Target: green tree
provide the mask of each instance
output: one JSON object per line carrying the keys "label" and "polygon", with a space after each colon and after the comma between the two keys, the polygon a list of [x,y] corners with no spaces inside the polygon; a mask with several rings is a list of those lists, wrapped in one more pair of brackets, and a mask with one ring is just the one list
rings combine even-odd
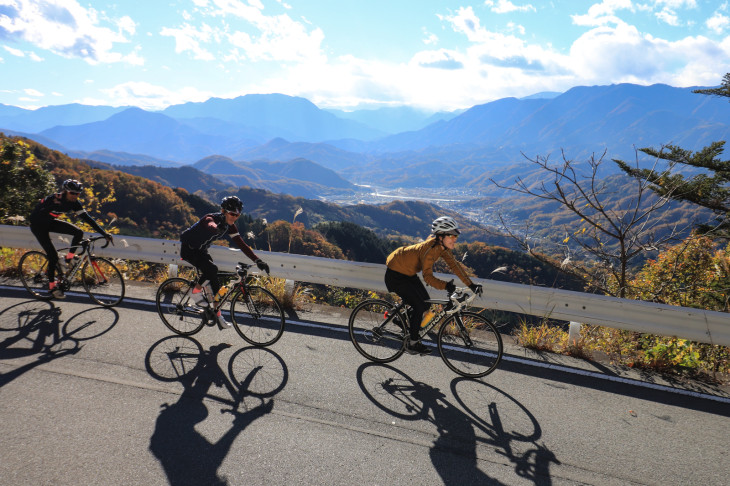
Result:
{"label": "green tree", "polygon": [[[699,232],[718,238],[730,239],[730,161],[720,159],[724,149],[725,141],[718,141],[696,152],[689,151],[673,145],[668,145],[659,149],[641,147],[640,151],[658,160],[667,161],[667,168],[661,171],[653,169],[641,169],[633,167],[620,160],[614,159],[615,163],[626,173],[633,177],[649,182],[649,188],[663,197],[690,202],[711,210],[715,213],[715,219],[698,224]],[[722,86],[715,88],[693,90],[696,93],[730,98],[730,72],[724,75]],[[686,172],[687,167],[700,169],[701,173],[686,178],[681,172]]]}
{"label": "green tree", "polygon": [[55,191],[55,182],[51,173],[43,167],[43,163],[35,156],[27,142],[20,138],[9,138],[0,133],[0,140],[2,144],[0,151],[0,185],[3,189],[0,193],[0,219],[4,222],[26,220],[40,199]]}

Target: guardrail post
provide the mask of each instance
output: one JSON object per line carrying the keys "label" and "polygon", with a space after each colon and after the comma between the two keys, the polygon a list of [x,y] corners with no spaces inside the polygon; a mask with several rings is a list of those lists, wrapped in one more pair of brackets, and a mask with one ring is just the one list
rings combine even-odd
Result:
{"label": "guardrail post", "polygon": [[285,281],[284,290],[285,294],[289,296],[293,299],[294,295],[295,283],[295,281],[290,279],[286,279]]}
{"label": "guardrail post", "polygon": [[577,345],[580,337],[580,333],[582,324],[578,322],[571,321],[569,325],[569,332],[568,341],[570,345]]}
{"label": "guardrail post", "polygon": [[168,277],[177,277],[178,273],[178,265],[176,264],[170,264],[168,267]]}

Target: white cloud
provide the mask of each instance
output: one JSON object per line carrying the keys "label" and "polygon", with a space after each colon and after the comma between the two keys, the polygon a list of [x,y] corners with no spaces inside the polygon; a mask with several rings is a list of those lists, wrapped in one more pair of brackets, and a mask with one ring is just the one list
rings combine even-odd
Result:
{"label": "white cloud", "polygon": [[132,34],[134,31],[134,22],[128,17],[124,17],[113,26],[119,30],[101,26],[97,11],[92,8],[84,8],[75,0],[47,0],[40,2],[33,0],[15,0],[13,6],[5,10],[5,15],[0,16],[0,34],[11,40],[27,42],[37,47],[68,58],[80,58],[91,64],[104,63],[125,62],[138,65],[144,61],[136,51],[126,55],[114,51],[117,44],[130,42],[123,33]]}
{"label": "white cloud", "polygon": [[690,8],[696,8],[697,6],[696,0],[654,0],[654,6],[660,6],[671,9]]}
{"label": "white cloud", "polygon": [[640,33],[636,27],[622,23],[614,27],[605,26],[594,28],[577,39],[571,47],[569,62],[577,77],[585,83],[628,82],[640,84],[665,83],[675,86],[685,86],[715,84],[723,73],[730,71],[730,49],[726,46],[720,45],[704,37],[689,37],[676,41],[669,41]]}
{"label": "white cloud", "polygon": [[525,26],[519,25],[521,24],[516,24],[513,22],[508,22],[507,27],[508,31],[515,32],[516,32],[521,35],[524,35],[526,31],[524,27]]}
{"label": "white cloud", "polygon": [[658,19],[663,22],[667,24],[672,26],[676,26],[680,25],[678,16],[673,10],[669,9],[665,9],[655,14]]}
{"label": "white cloud", "polygon": [[23,51],[7,46],[3,46],[4,49],[9,53],[14,56],[19,57],[25,57],[25,53]]}
{"label": "white cloud", "polygon": [[536,12],[535,7],[530,4],[519,6],[514,4],[508,0],[497,0],[496,2],[491,0],[485,0],[484,4],[489,7],[493,12],[501,14],[504,13],[509,13],[517,11],[524,12],[531,11]]}
{"label": "white cloud", "polygon": [[604,0],[600,3],[594,4],[589,8],[587,13],[583,15],[572,15],[571,18],[576,25],[587,26],[599,26],[601,25],[623,23],[615,14],[617,11],[626,9],[632,11],[634,7],[631,0]]}
{"label": "white cloud", "polygon": [[30,88],[27,88],[23,90],[27,95],[35,97],[42,97],[45,95],[44,94],[34,89]]}
{"label": "white cloud", "polygon": [[729,17],[718,12],[715,12],[706,22],[707,27],[716,33],[716,34],[721,35],[730,25],[730,19]]}
{"label": "white cloud", "polygon": [[437,35],[430,32],[425,28],[423,28],[422,31],[425,37],[422,42],[427,45],[435,45],[438,43],[439,39]]}
{"label": "white cloud", "polygon": [[164,36],[174,37],[175,41],[175,53],[181,53],[190,51],[194,59],[209,61],[214,60],[215,56],[201,45],[215,40],[219,41],[219,37],[216,36],[212,28],[204,23],[200,29],[189,24],[185,24],[181,27],[176,29],[170,28],[163,28],[160,34]]}
{"label": "white cloud", "polygon": [[117,106],[135,106],[149,110],[158,110],[174,104],[204,101],[212,97],[214,93],[202,91],[190,87],[174,90],[144,82],[126,82],[107,89],[99,90],[108,97],[104,99],[87,98],[79,101],[79,103],[94,105],[108,105],[111,98]]}
{"label": "white cloud", "polygon": [[323,56],[321,46],[324,36],[322,30],[318,29],[308,32],[303,24],[293,21],[287,16],[263,17],[255,24],[260,33],[259,35],[251,35],[243,31],[236,31],[228,36],[231,45],[242,50],[247,58],[256,61],[286,61],[307,62]]}
{"label": "white cloud", "polygon": [[[188,23],[178,28],[165,27],[161,33],[176,38],[176,52],[191,52],[194,58],[203,60],[250,61],[310,62],[324,57],[321,47],[324,35],[320,28],[309,29],[306,22],[295,21],[287,15],[268,15],[263,14],[264,6],[257,0],[251,0],[247,3],[237,0],[195,1],[196,9],[193,13],[185,12],[184,16]],[[206,18],[208,23],[199,28],[192,26],[193,21]],[[287,4],[281,3],[284,8],[290,8]]]}

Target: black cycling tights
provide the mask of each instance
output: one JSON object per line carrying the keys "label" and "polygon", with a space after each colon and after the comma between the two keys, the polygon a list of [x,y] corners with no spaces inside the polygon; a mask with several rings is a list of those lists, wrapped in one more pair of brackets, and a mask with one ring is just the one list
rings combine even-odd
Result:
{"label": "black cycling tights", "polygon": [[56,249],[52,243],[49,232],[72,235],[71,252],[75,252],[82,239],[84,234],[82,230],[73,224],[64,221],[56,220],[52,220],[47,223],[31,223],[30,229],[40,244],[46,254],[48,261],[48,266],[47,271],[48,277],[51,282],[55,279],[55,273],[58,260],[58,254]]}
{"label": "black cycling tights", "polygon": [[424,313],[431,305],[425,302],[430,296],[418,275],[408,276],[387,268],[384,281],[389,292],[393,292],[400,296],[404,302],[410,306],[411,310],[408,317],[411,324],[410,331],[411,340],[417,340],[421,321]]}
{"label": "black cycling tights", "polygon": [[212,258],[207,250],[201,250],[193,249],[182,243],[180,253],[181,258],[196,267],[201,273],[198,283],[202,285],[206,280],[209,281],[213,295],[217,294],[218,290],[221,288],[217,277],[218,273],[218,268],[213,262]]}

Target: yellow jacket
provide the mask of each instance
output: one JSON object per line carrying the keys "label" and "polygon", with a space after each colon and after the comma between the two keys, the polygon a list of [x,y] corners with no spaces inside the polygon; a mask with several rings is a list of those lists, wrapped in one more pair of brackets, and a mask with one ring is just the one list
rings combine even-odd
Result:
{"label": "yellow jacket", "polygon": [[421,243],[398,248],[389,255],[386,261],[387,267],[404,275],[413,276],[422,270],[423,278],[428,285],[440,290],[445,290],[447,282],[433,276],[433,266],[439,258],[443,258],[451,269],[465,285],[470,286],[472,282],[455,258],[450,250],[437,242],[436,238],[432,237]]}

